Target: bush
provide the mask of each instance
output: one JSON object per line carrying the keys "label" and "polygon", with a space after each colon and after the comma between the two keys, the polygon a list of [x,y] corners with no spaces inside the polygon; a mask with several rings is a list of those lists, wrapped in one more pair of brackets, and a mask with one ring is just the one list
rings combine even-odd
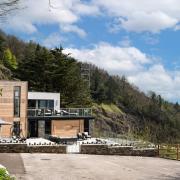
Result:
{"label": "bush", "polygon": [[0,168],[0,180],[16,180],[10,176],[7,172],[6,169],[2,168]]}

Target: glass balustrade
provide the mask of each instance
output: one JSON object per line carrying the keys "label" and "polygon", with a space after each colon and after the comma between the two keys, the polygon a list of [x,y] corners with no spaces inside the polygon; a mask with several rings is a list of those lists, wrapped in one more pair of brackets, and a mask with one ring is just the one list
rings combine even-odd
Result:
{"label": "glass balustrade", "polygon": [[61,108],[60,110],[48,109],[28,109],[28,117],[39,117],[44,116],[42,117],[50,116],[54,116],[71,117],[87,117],[92,116],[92,109],[90,108]]}

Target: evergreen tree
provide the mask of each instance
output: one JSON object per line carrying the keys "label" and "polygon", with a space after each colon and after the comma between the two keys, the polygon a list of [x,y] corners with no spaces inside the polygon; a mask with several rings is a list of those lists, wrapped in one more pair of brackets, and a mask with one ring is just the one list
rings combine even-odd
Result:
{"label": "evergreen tree", "polygon": [[9,48],[4,51],[3,60],[4,65],[11,70],[13,70],[17,69],[18,64],[17,63],[16,58],[12,53],[10,49]]}

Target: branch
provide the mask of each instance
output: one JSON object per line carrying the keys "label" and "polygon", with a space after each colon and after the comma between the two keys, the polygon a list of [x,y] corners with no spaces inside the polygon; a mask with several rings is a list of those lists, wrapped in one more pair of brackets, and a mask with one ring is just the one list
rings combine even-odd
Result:
{"label": "branch", "polygon": [[49,7],[55,9],[59,9],[59,7],[55,7],[54,4],[53,6],[51,0],[49,0]]}
{"label": "branch", "polygon": [[20,1],[21,0],[7,0],[5,1],[0,3],[0,18],[1,18],[7,15],[13,11],[17,10],[18,9],[19,9],[18,5]]}

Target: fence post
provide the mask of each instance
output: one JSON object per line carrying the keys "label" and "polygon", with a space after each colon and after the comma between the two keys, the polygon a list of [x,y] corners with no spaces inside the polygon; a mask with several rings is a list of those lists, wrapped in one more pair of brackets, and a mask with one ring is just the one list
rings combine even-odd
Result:
{"label": "fence post", "polygon": [[158,143],[158,157],[160,157],[160,145]]}
{"label": "fence post", "polygon": [[179,160],[179,144],[177,144],[177,160]]}

